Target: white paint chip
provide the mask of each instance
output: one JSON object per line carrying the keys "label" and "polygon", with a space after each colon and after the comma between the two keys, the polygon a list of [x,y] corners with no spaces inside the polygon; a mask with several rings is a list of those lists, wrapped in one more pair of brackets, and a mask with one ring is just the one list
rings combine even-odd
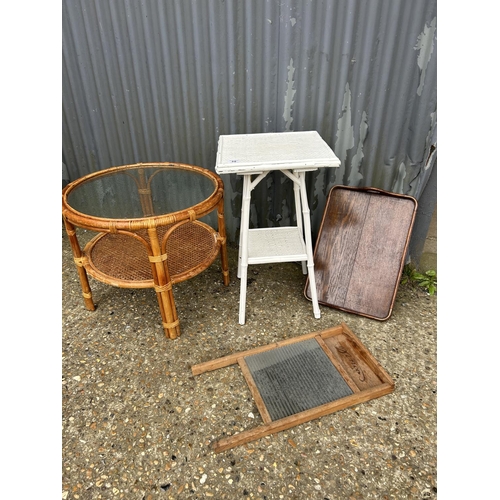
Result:
{"label": "white paint chip", "polygon": [[291,125],[293,120],[292,113],[294,101],[294,98],[296,91],[293,87],[294,82],[293,79],[295,69],[293,65],[293,60],[291,57],[290,62],[288,68],[287,83],[287,87],[284,98],[284,109],[283,118],[285,121],[285,131],[291,131]]}
{"label": "white paint chip", "polygon": [[430,61],[434,47],[434,41],[436,29],[436,17],[434,17],[429,26],[426,24],[422,33],[418,36],[416,45],[412,48],[419,51],[419,54],[417,58],[417,63],[421,71],[419,85],[417,91],[418,96],[422,95],[427,67]]}

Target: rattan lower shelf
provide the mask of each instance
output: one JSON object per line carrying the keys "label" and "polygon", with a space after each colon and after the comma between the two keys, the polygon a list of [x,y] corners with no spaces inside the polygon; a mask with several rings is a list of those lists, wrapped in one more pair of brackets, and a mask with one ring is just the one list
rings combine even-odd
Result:
{"label": "rattan lower shelf", "polygon": [[[87,258],[86,270],[89,274],[100,281],[123,288],[154,288],[155,284],[151,264],[148,259],[148,252],[144,242],[149,243],[149,238],[146,230],[140,230],[133,234],[115,234],[111,233],[99,234],[89,242],[85,248],[85,254]],[[219,255],[220,245],[216,231],[209,226],[199,221],[195,221],[179,225],[172,230],[172,226],[158,227],[158,237],[163,240],[167,232],[171,231],[165,243],[168,257],[166,261],[172,284],[178,283],[190,279],[210,266]]]}

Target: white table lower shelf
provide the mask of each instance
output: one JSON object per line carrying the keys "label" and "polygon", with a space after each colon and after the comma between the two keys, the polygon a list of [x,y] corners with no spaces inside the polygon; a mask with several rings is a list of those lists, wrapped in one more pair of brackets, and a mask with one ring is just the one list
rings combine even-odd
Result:
{"label": "white table lower shelf", "polygon": [[280,227],[276,228],[271,228],[249,229],[248,234],[248,264],[259,264],[279,262],[303,262],[307,261],[307,253],[304,239],[298,227]]}

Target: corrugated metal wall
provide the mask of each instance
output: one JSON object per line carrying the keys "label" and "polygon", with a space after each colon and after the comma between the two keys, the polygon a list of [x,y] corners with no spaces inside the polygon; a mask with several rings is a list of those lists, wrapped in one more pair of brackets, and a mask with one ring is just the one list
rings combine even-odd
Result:
{"label": "corrugated metal wall", "polygon": [[[140,162],[167,161],[197,164],[213,171],[219,134],[317,130],[343,162],[339,169],[323,169],[307,175],[314,233],[318,230],[328,190],[335,184],[375,187],[420,197],[436,162],[436,86],[436,0],[323,0],[75,0],[63,0],[63,158],[71,181],[87,173],[112,166]],[[252,224],[260,226],[289,225],[294,196],[289,181],[274,172],[253,192]],[[225,179],[228,237],[233,242],[238,238],[242,179],[234,175]]]}

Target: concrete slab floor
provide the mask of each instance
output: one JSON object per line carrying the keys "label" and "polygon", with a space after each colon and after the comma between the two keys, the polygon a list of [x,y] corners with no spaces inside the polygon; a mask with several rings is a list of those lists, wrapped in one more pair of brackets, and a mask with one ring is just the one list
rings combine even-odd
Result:
{"label": "concrete slab floor", "polygon": [[[180,321],[181,337],[172,341],[164,337],[155,291],[118,289],[90,279],[97,311],[86,311],[68,240],[63,230],[62,375],[62,499],[125,499],[142,500],[188,498],[241,499],[416,499],[437,497],[437,461],[436,410],[437,388],[436,346],[437,330],[437,297],[407,285],[400,286],[391,318],[383,322],[321,306],[321,319],[314,319],[311,303],[303,297],[305,277],[296,263],[250,266],[246,325],[238,325],[239,281],[236,276],[237,250],[229,248],[231,284],[224,287],[218,261],[200,275],[173,288]],[[215,455],[210,446],[214,440],[263,423],[240,370],[234,366],[192,377],[191,365],[280,340],[335,326],[344,321],[395,380],[395,392]],[[78,230],[82,243],[89,239],[90,232]]]}

